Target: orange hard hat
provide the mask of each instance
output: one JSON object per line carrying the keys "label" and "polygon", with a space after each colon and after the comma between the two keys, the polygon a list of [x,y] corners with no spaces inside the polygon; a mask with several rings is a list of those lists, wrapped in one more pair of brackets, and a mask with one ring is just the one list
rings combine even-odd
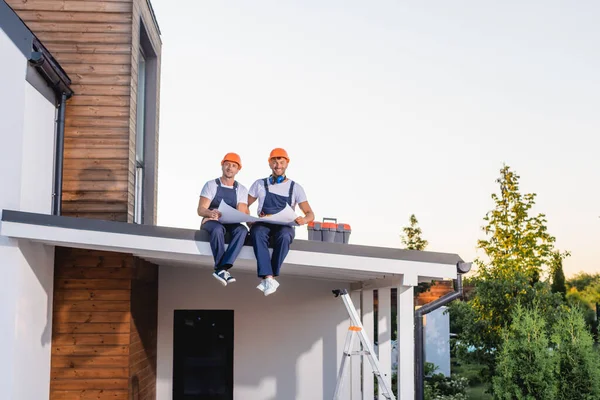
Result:
{"label": "orange hard hat", "polygon": [[276,148],[272,150],[269,157],[269,161],[273,158],[284,158],[289,162],[290,160],[288,155],[286,151],[282,148]]}
{"label": "orange hard hat", "polygon": [[221,165],[223,165],[225,161],[227,161],[234,162],[238,164],[240,170],[242,169],[242,165],[240,156],[238,154],[231,152],[229,153],[228,153],[224,156],[222,162],[221,160]]}

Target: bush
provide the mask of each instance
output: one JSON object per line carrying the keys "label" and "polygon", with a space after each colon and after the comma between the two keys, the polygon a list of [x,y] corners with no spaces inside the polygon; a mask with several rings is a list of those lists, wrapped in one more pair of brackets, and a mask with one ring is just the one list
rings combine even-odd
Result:
{"label": "bush", "polygon": [[425,371],[424,394],[425,400],[467,400],[466,393],[466,389],[468,385],[468,379],[454,375],[449,378],[442,374],[437,374],[434,372],[438,369],[433,364],[429,363],[425,363],[424,373]]}
{"label": "bush", "polygon": [[512,323],[502,331],[503,340],[502,347],[497,359],[496,374],[493,379],[493,388],[496,399],[516,400],[556,400],[557,389],[555,369],[556,363],[556,356],[549,347],[549,342],[545,320],[538,309],[526,310],[518,304],[512,314]]}
{"label": "bush", "polygon": [[574,307],[561,314],[553,328],[552,339],[558,361],[558,366],[556,372],[558,391],[558,400],[591,400],[600,398],[600,366],[598,362],[598,354],[594,348],[593,339],[587,329],[582,310]]}

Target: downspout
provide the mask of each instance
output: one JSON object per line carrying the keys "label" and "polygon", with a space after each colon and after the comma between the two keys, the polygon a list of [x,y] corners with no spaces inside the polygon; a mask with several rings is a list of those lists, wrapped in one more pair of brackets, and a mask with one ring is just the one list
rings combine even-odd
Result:
{"label": "downspout", "polygon": [[64,148],[65,113],[67,96],[63,91],[61,98],[58,111],[58,115],[56,132],[54,177],[54,181],[52,211],[53,215],[61,215],[62,192],[63,172]]}
{"label": "downspout", "polygon": [[447,294],[417,309],[414,314],[415,334],[415,400],[424,400],[424,349],[423,326],[423,316],[463,296],[462,275],[471,269],[471,263],[458,262],[457,265],[457,277],[455,281],[455,291]]}

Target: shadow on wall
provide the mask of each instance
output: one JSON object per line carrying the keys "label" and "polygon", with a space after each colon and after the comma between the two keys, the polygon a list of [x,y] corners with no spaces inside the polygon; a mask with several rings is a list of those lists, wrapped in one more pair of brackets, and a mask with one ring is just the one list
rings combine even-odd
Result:
{"label": "shadow on wall", "polygon": [[[29,242],[25,240],[19,240],[19,247],[27,263],[30,267],[36,278],[46,295],[46,324],[40,335],[40,342],[42,346],[50,345],[52,338],[52,320],[53,298],[54,264],[54,248],[39,244]],[[27,270],[20,273],[27,274]],[[35,310],[29,310],[35,313]]]}
{"label": "shadow on wall", "polygon": [[[241,396],[248,400],[279,400],[283,399],[314,400],[332,398],[337,378],[338,352],[342,347],[345,336],[338,341],[339,326],[349,322],[347,312],[341,301],[333,296],[330,290],[344,286],[330,282],[285,276],[285,264],[279,279],[281,285],[275,294],[265,297],[256,287],[259,281],[253,273],[235,273],[236,283],[223,287],[211,277],[205,268],[161,267],[159,317],[161,336],[159,345],[163,358],[172,355],[173,310],[181,309],[234,310],[234,377],[236,396]],[[170,386],[172,368],[159,366],[159,380]],[[172,359],[160,359],[159,365],[172,364]]]}
{"label": "shadow on wall", "polygon": [[129,399],[132,400],[139,400],[140,396],[140,386],[139,379],[137,375],[136,375],[131,378],[131,379],[129,387],[130,394]]}
{"label": "shadow on wall", "polygon": [[[244,372],[243,376],[236,376],[235,380],[238,385],[256,386],[259,391],[269,396],[255,398],[268,400],[293,399],[314,399],[307,394],[306,387],[322,387],[322,399],[329,399],[333,397],[337,375],[338,356],[336,350],[344,344],[337,341],[337,326],[348,319],[343,305],[331,295],[332,311],[327,313],[328,304],[324,303],[322,293],[332,293],[329,285],[315,281],[311,289],[293,287],[294,280],[284,278],[279,280],[282,285],[277,293],[279,299],[274,296],[265,300],[271,300],[255,316],[255,323],[260,327],[261,337],[255,339],[253,346],[257,347],[256,367]],[[293,309],[287,310],[281,307],[282,297],[290,299],[297,304]],[[321,382],[311,380],[316,379],[311,372],[316,370],[321,370]],[[266,313],[270,317],[267,322],[262,322],[260,317]],[[319,360],[316,366],[315,355]]]}
{"label": "shadow on wall", "polygon": [[[123,162],[119,160],[103,159],[87,159],[79,161],[90,167],[82,169],[64,169],[63,176],[62,214],[70,216],[127,222],[128,190],[129,173],[126,165],[116,165]],[[104,165],[110,166],[114,164],[114,168],[102,166]],[[81,149],[73,148],[73,152]]]}

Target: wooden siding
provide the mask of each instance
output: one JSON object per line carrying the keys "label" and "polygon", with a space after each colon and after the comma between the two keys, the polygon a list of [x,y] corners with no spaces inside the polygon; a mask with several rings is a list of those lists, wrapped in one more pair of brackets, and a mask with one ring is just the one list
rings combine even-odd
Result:
{"label": "wooden siding", "polygon": [[453,281],[433,281],[432,284],[428,290],[419,294],[415,300],[415,305],[419,306],[424,305],[438,299],[446,294],[450,293],[454,291]]}
{"label": "wooden siding", "polygon": [[53,315],[50,400],[87,399],[155,400],[158,270],[156,266],[135,258],[131,255],[65,248],[56,248],[55,287]]}
{"label": "wooden siding", "polygon": [[[62,211],[63,215],[133,222],[134,179],[132,175],[135,152],[137,73],[140,33],[140,18],[144,21],[160,66],[161,41],[146,0],[120,0],[98,1],[68,0],[6,0],[9,4],[50,51],[71,78],[75,95],[68,101],[65,125],[65,150]],[[153,196],[156,205],[156,191],[145,194]],[[149,216],[152,223],[156,222],[156,214]]]}
{"label": "wooden siding", "polygon": [[130,389],[131,399],[142,400],[156,399],[156,380],[157,362],[156,358],[157,342],[158,287],[158,268],[141,260],[137,260],[138,266],[138,271],[142,272],[132,281],[131,294],[130,346],[129,363],[131,385]]}

